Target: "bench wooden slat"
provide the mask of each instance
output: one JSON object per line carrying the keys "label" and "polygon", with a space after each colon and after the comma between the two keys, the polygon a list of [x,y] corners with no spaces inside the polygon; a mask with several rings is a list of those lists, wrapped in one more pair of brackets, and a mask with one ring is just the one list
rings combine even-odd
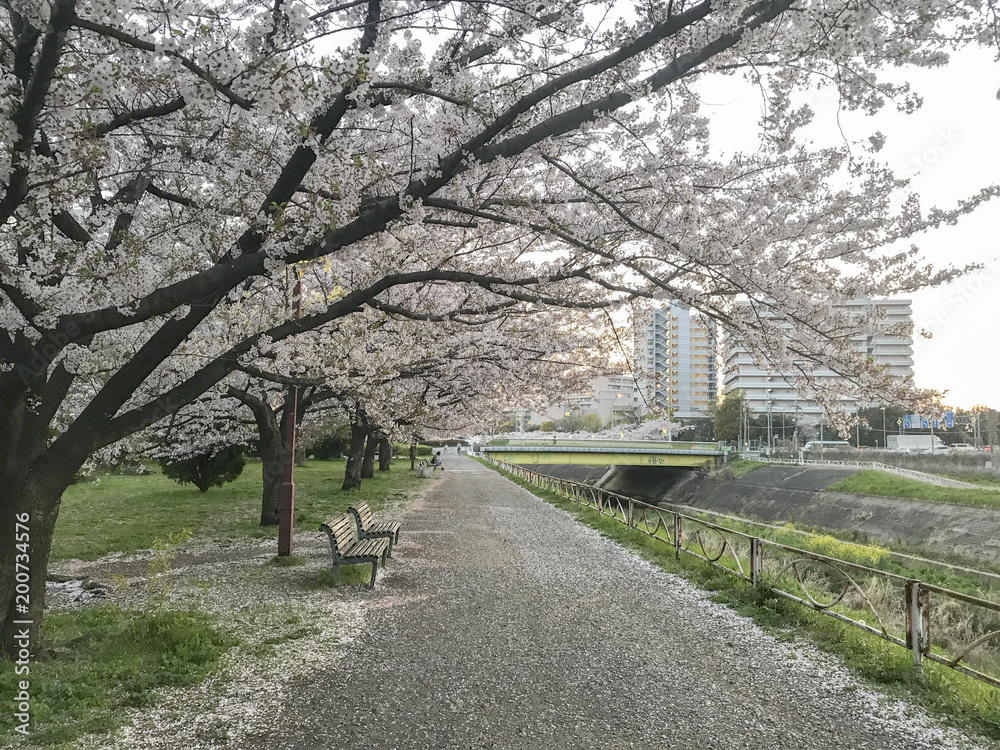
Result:
{"label": "bench wooden slat", "polygon": [[364,500],[350,506],[348,510],[354,519],[357,535],[361,538],[386,538],[389,542],[388,556],[391,556],[394,543],[398,542],[398,538],[401,527],[401,523],[397,521],[375,521],[369,505]]}
{"label": "bench wooden slat", "polygon": [[384,564],[390,548],[390,541],[383,538],[359,539],[356,524],[351,514],[342,514],[332,517],[320,525],[320,530],[325,531],[330,541],[333,560],[334,578],[340,564],[372,564],[372,573],[369,587],[373,587],[379,562]]}

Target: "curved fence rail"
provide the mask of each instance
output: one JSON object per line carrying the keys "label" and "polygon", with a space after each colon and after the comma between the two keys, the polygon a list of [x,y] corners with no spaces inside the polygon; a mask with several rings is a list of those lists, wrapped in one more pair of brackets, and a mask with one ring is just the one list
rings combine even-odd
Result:
{"label": "curved fence rail", "polygon": [[912,651],[914,664],[927,660],[937,662],[990,685],[1000,688],[1000,603],[876,568],[885,549],[837,542],[845,554],[842,558],[784,544],[674,510],[658,507],[594,486],[553,477],[487,456],[488,461],[518,478],[589,507],[673,548],[676,558],[684,552],[778,595]]}

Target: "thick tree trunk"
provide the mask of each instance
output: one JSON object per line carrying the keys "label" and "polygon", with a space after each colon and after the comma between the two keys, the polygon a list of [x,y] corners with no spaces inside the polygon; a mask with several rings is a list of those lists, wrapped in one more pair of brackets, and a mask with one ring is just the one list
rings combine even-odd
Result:
{"label": "thick tree trunk", "polygon": [[302,467],[306,465],[306,450],[304,445],[297,438],[296,441],[294,455],[295,467]]}
{"label": "thick tree trunk", "polygon": [[391,466],[393,445],[389,439],[384,438],[379,443],[379,472],[389,471]]}
{"label": "thick tree trunk", "polygon": [[4,616],[0,631],[0,652],[17,663],[16,669],[26,665],[38,655],[39,631],[44,609],[46,572],[53,534],[62,494],[78,467],[70,471],[68,466],[39,471],[37,461],[33,470],[26,468],[16,476],[0,475],[0,612]]}
{"label": "thick tree trunk", "polygon": [[286,474],[285,435],[285,414],[283,410],[280,425],[276,414],[269,404],[252,394],[235,388],[229,388],[228,393],[249,408],[253,414],[258,428],[259,444],[259,454],[262,464],[262,492],[260,522],[260,526],[272,526],[279,524],[279,507],[281,487]]}
{"label": "thick tree trunk", "polygon": [[348,456],[344,482],[342,486],[344,490],[360,487],[362,478],[361,474],[362,464],[364,458],[365,440],[369,430],[365,425],[351,423],[351,441]]}
{"label": "thick tree trunk", "polygon": [[260,526],[266,526],[279,525],[279,508],[281,488],[286,474],[286,453],[283,441],[279,439],[265,441],[262,435],[260,447],[260,455],[262,462],[262,475],[263,485],[261,505]]}
{"label": "thick tree trunk", "polygon": [[374,477],[375,454],[379,446],[379,440],[374,432],[369,432],[367,437],[361,471],[361,475],[362,479]]}

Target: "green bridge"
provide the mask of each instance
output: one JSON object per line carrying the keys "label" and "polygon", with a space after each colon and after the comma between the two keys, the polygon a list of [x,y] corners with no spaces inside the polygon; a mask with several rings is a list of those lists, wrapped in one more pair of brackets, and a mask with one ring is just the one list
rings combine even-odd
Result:
{"label": "green bridge", "polygon": [[569,464],[596,466],[618,465],[703,468],[714,468],[722,463],[729,448],[721,446],[717,443],[697,442],[674,442],[650,440],[500,439],[494,439],[480,449],[494,458],[518,465]]}

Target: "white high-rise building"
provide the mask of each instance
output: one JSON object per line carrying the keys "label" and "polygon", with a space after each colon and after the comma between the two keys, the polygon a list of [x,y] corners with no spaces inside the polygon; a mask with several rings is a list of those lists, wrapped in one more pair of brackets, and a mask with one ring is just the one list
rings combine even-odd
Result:
{"label": "white high-rise building", "polygon": [[653,383],[642,382],[642,386],[647,392],[652,385],[652,398],[660,408],[669,409],[674,418],[689,418],[708,417],[710,408],[717,401],[717,342],[714,321],[701,315],[691,314],[689,310],[675,303],[654,311],[645,329],[645,339],[636,342],[637,360]]}
{"label": "white high-rise building", "polygon": [[[814,401],[800,397],[795,390],[795,374],[765,370],[755,364],[749,352],[736,337],[728,336],[725,342],[723,385],[724,394],[739,390],[743,393],[752,412],[805,416],[822,414],[822,408]],[[858,335],[851,340],[858,351],[863,352],[877,365],[886,367],[891,375],[901,378],[913,375],[913,350],[912,337]],[[847,310],[855,309],[860,313],[873,304],[884,310],[886,325],[910,321],[912,316],[911,299],[876,300],[861,299],[845,304]],[[842,376],[826,368],[813,372],[819,381],[843,380]],[[854,398],[848,398],[840,404],[849,411],[855,411],[859,405]],[[862,403],[859,407],[864,408],[869,404]]]}

